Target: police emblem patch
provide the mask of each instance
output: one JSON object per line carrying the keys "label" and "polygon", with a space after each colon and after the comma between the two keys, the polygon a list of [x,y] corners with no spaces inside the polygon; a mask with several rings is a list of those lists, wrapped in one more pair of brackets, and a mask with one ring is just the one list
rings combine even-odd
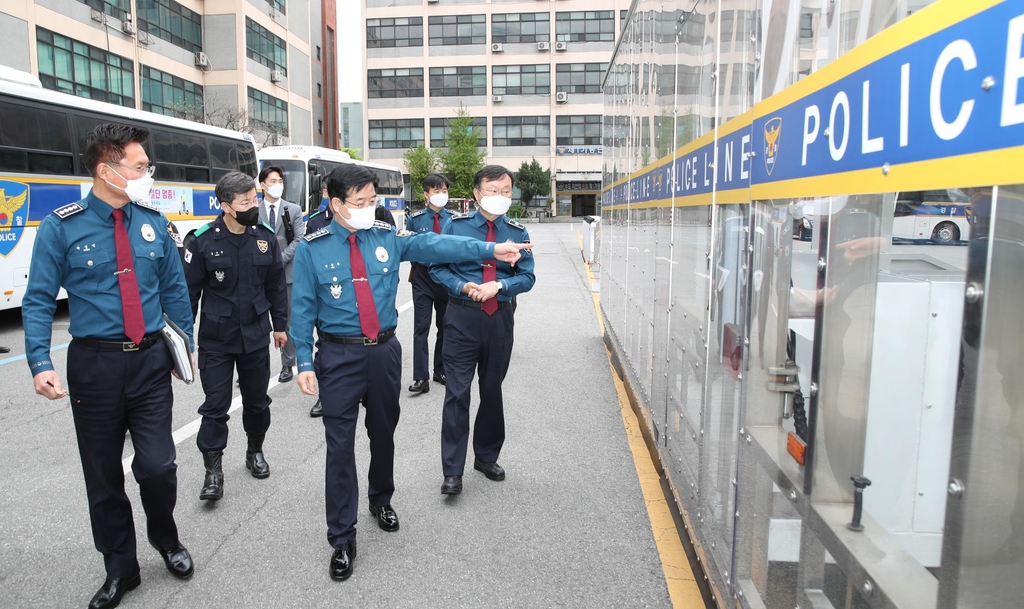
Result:
{"label": "police emblem patch", "polygon": [[215,278],[216,278],[218,282],[223,282],[225,277],[225,272],[222,270],[218,270],[216,271],[215,272]]}
{"label": "police emblem patch", "polygon": [[389,259],[389,255],[385,247],[381,246],[378,246],[375,251],[376,258],[381,262],[387,262]]}
{"label": "police emblem patch", "polygon": [[261,253],[267,253],[269,245],[268,241],[264,240],[257,240],[256,242],[259,249]]}
{"label": "police emblem patch", "polygon": [[770,119],[766,122],[764,127],[765,145],[765,165],[767,173],[770,175],[775,167],[779,149],[782,117],[775,117]]}
{"label": "police emblem patch", "polygon": [[5,257],[11,253],[22,237],[23,229],[27,222],[29,207],[29,189],[27,184],[5,180],[0,180],[0,256]]}
{"label": "police emblem patch", "polygon": [[331,294],[334,299],[339,299],[342,292],[342,286],[339,284],[335,284],[330,286],[330,290]]}
{"label": "police emblem patch", "polygon": [[143,224],[141,228],[141,233],[144,239],[148,242],[153,242],[155,239],[155,232],[153,228],[150,224]]}

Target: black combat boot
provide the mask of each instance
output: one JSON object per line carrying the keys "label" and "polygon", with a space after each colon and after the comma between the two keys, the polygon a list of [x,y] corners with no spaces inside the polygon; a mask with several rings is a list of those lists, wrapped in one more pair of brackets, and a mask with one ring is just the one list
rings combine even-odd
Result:
{"label": "black combat boot", "polygon": [[245,463],[247,469],[251,471],[252,476],[258,479],[264,479],[270,476],[270,469],[268,464],[265,459],[262,446],[265,438],[265,435],[248,435],[248,446]]}
{"label": "black combat boot", "polygon": [[200,494],[200,500],[220,500],[223,496],[223,487],[224,477],[222,469],[222,451],[213,451],[209,452],[203,452],[203,459],[206,471],[205,474],[204,484]]}

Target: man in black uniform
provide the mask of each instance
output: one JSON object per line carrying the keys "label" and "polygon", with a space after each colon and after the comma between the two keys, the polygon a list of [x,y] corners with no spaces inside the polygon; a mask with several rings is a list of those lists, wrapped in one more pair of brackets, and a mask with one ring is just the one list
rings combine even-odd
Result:
{"label": "man in black uniform", "polygon": [[206,399],[198,411],[203,417],[196,444],[203,455],[206,472],[200,500],[219,500],[223,495],[222,458],[228,435],[227,422],[232,393],[232,373],[237,366],[243,410],[243,427],[248,437],[245,465],[256,479],[268,478],[270,470],[263,454],[263,443],[270,421],[268,388],[270,376],[269,336],[273,327],[275,346],[280,349],[287,341],[286,328],[288,316],[285,277],[275,233],[269,226],[259,223],[259,210],[253,178],[239,172],[231,172],[218,181],[215,192],[223,212],[218,219],[196,231],[194,240],[189,242],[184,261],[193,314],[197,313],[202,297],[202,316],[199,332],[199,371]]}

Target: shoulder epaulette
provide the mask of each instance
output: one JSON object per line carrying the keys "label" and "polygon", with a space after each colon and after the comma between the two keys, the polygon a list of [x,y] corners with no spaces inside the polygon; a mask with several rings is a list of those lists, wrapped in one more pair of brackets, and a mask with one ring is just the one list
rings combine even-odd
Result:
{"label": "shoulder epaulette", "polygon": [[152,201],[133,201],[134,204],[140,207],[154,211],[159,212],[161,211],[150,202]]}
{"label": "shoulder epaulette", "polygon": [[513,227],[520,229],[525,229],[525,227],[521,224],[514,220],[506,216],[505,219],[507,224]]}
{"label": "shoulder epaulette", "polygon": [[469,213],[453,213],[452,216],[452,220],[459,220],[469,218],[471,214]]}
{"label": "shoulder epaulette", "polygon": [[331,234],[329,229],[326,227],[318,230],[310,234],[304,236],[305,241],[310,242],[318,238]]}
{"label": "shoulder epaulette", "polygon": [[208,223],[208,224],[202,226],[194,231],[194,235],[197,237],[200,236],[207,231],[210,227],[212,223]]}
{"label": "shoulder epaulette", "polygon": [[374,228],[390,230],[393,228],[391,224],[385,221],[375,220],[373,227]]}
{"label": "shoulder epaulette", "polygon": [[308,218],[311,219],[318,216],[323,213],[323,210],[319,210],[314,213],[309,215]]}
{"label": "shoulder epaulette", "polygon": [[413,218],[418,217],[426,213],[426,209],[415,212],[413,213],[408,217]]}
{"label": "shoulder epaulette", "polygon": [[266,222],[262,222],[261,225],[268,230],[273,233],[275,232],[273,228],[267,223]]}
{"label": "shoulder epaulette", "polygon": [[62,219],[69,217],[82,211],[86,208],[81,204],[76,202],[61,207],[55,210],[53,213]]}

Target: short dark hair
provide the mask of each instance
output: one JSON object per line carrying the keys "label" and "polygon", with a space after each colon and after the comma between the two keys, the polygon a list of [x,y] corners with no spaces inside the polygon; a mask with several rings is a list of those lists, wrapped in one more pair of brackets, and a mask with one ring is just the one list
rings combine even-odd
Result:
{"label": "short dark hair", "polygon": [[217,183],[215,187],[215,193],[217,200],[223,203],[231,203],[237,195],[245,194],[255,189],[256,187],[251,176],[237,171],[232,171],[221,178]]}
{"label": "short dark hair", "polygon": [[274,165],[270,165],[264,167],[259,173],[258,177],[258,181],[262,183],[266,181],[271,173],[278,173],[279,177],[284,178],[284,171],[281,167]]}
{"label": "short dark hair", "polygon": [[514,174],[508,169],[499,165],[486,165],[475,174],[473,185],[475,189],[480,189],[484,180],[492,181],[499,180],[506,175],[510,178],[511,183],[514,187]]}
{"label": "short dark hair", "polygon": [[90,175],[95,175],[95,168],[102,163],[116,163],[125,158],[125,147],[132,143],[137,143],[141,145],[148,139],[150,132],[146,128],[114,123],[106,123],[96,126],[86,137],[83,158],[86,168]]}
{"label": "short dark hair", "polygon": [[451,181],[444,175],[436,173],[431,173],[424,178],[422,182],[423,191],[426,192],[432,189],[451,186]]}
{"label": "short dark hair", "polygon": [[345,163],[334,169],[327,177],[325,187],[330,198],[337,198],[343,201],[353,192],[361,191],[367,184],[373,184],[375,191],[379,186],[378,177],[364,166]]}

